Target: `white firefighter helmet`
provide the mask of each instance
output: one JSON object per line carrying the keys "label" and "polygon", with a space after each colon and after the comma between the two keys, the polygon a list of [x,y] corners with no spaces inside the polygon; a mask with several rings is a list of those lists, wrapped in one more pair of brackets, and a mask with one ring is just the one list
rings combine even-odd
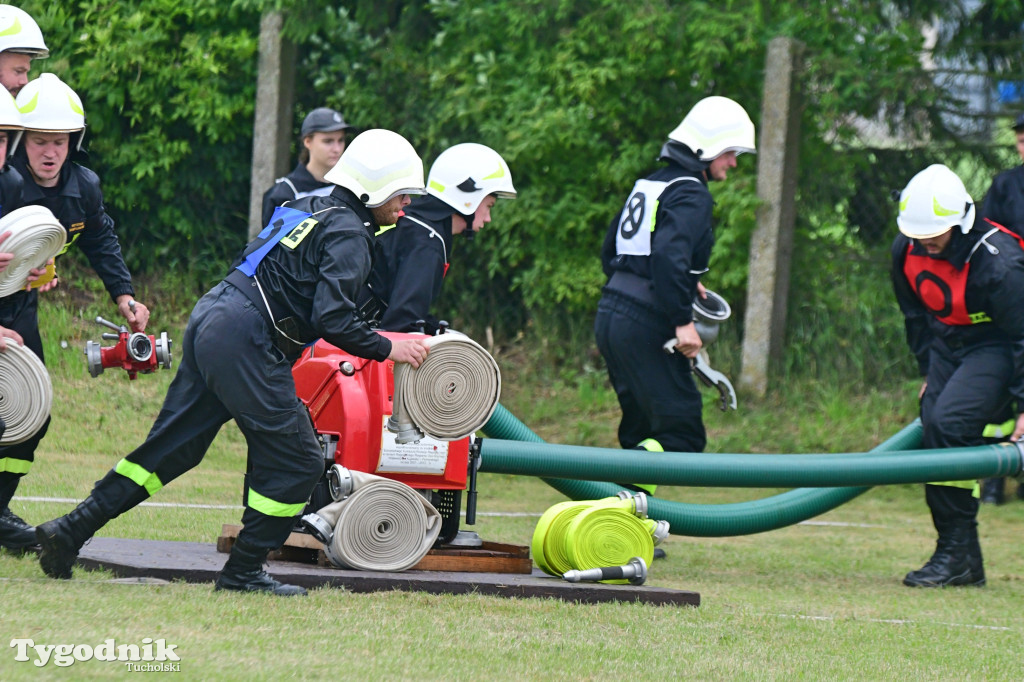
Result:
{"label": "white firefighter helmet", "polygon": [[[19,113],[13,96],[4,97],[2,92],[0,92],[0,130],[11,131],[8,137],[7,153],[10,154],[15,150],[22,134],[23,127]],[[4,160],[0,157],[0,166],[2,166]],[[0,91],[6,90],[0,87]]]}
{"label": "white firefighter helmet", "polygon": [[739,154],[746,152],[756,153],[755,142],[755,128],[749,116],[742,106],[730,98],[719,96],[709,96],[696,103],[678,126],[668,134],[669,139],[683,144],[696,154],[701,161],[710,161],[727,152],[733,151]]}
{"label": "white firefighter helmet", "polygon": [[518,195],[513,185],[509,167],[501,156],[491,148],[478,143],[462,143],[448,148],[440,154],[431,167],[427,183],[427,193],[439,199],[462,215],[472,215],[486,196],[493,194],[502,198],[514,198]]}
{"label": "white firefighter helmet", "polygon": [[44,58],[49,56],[49,51],[43,39],[42,33],[38,25],[32,17],[22,9],[6,4],[0,4],[0,52],[9,51],[27,54],[34,58]]}
{"label": "white firefighter helmet", "polygon": [[327,181],[350,190],[369,208],[380,206],[398,194],[425,194],[422,161],[411,144],[398,133],[382,129],[372,129],[359,134],[347,147],[336,165],[323,176]]}
{"label": "white firefighter helmet", "polygon": [[945,165],[933,164],[915,175],[900,194],[897,224],[902,234],[915,239],[926,239],[938,236],[955,227],[959,227],[962,233],[967,233],[973,226],[976,214],[974,203],[960,178]]}
{"label": "white firefighter helmet", "polygon": [[73,89],[52,73],[44,73],[30,82],[19,91],[16,102],[25,131],[32,131],[58,133],[69,133],[80,132],[75,148],[80,148],[85,131],[85,116],[82,101]]}

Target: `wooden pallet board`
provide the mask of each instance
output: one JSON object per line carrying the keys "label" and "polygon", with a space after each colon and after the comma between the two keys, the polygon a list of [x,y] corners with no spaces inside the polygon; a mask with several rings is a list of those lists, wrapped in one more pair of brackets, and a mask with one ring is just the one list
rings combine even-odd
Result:
{"label": "wooden pallet board", "polygon": [[[484,541],[480,548],[447,547],[430,550],[422,560],[410,570],[460,572],[481,572],[531,574],[533,567],[528,547],[516,545]],[[292,532],[283,546],[269,555],[271,559],[315,564],[327,567],[331,566],[321,543],[309,534]],[[229,551],[242,526],[234,524],[223,524],[221,536],[217,540],[217,550],[225,553]]]}
{"label": "wooden pallet board", "polygon": [[[280,581],[309,588],[324,587],[342,588],[357,593],[398,590],[419,591],[436,594],[479,594],[502,597],[542,597],[582,603],[630,602],[670,606],[700,606],[700,593],[649,585],[607,585],[596,583],[569,583],[534,570],[530,575],[409,570],[398,573],[351,571],[287,561],[270,560],[267,565],[267,572]],[[95,537],[80,551],[79,564],[87,568],[104,568],[123,578],[149,578],[204,583],[213,583],[227,558],[211,543],[202,543]]]}

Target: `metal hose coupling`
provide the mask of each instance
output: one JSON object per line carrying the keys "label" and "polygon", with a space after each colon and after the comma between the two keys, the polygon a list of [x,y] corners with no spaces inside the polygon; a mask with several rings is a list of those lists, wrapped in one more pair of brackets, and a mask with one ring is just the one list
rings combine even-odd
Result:
{"label": "metal hose coupling", "polygon": [[303,523],[317,539],[324,543],[326,556],[337,567],[373,571],[403,571],[419,563],[433,545],[440,533],[442,520],[441,514],[417,491],[402,483],[364,472],[348,471],[352,485],[350,494],[303,518]]}
{"label": "metal hose coupling", "polygon": [[[26,206],[13,211],[0,220],[0,235],[9,230],[11,234],[0,246],[3,251],[13,254],[13,258],[0,274],[0,297],[4,297],[25,289],[30,270],[44,267],[50,259],[54,258],[64,249],[67,232],[49,209],[41,206]],[[40,286],[53,278],[54,272],[49,268],[48,277],[32,282],[32,288]]]}
{"label": "metal hose coupling", "polygon": [[720,295],[710,290],[705,290],[706,298],[702,298],[699,294],[694,298],[692,305],[695,326],[702,343],[705,347],[711,344],[718,336],[720,324],[731,317],[731,308],[726,300]]}
{"label": "metal hose coupling", "polygon": [[386,427],[394,433],[399,444],[418,441],[427,435],[440,440],[458,440],[475,432],[488,421],[496,408],[500,397],[500,369],[489,353],[469,337],[458,332],[449,331],[444,334],[431,337],[426,341],[431,350],[420,367],[415,369],[407,363],[396,363],[394,373],[394,409]]}
{"label": "metal hose coupling", "polygon": [[0,440],[0,445],[13,445],[27,440],[42,428],[50,413],[53,395],[51,382],[47,369],[33,351],[8,339],[6,350],[0,353],[0,415],[6,427]]}
{"label": "metal hose coupling", "polygon": [[1016,473],[1010,474],[1012,476],[1020,476],[1024,471],[1024,438],[1015,441],[1011,441],[1016,447],[1019,457],[1017,469]]}
{"label": "metal hose coupling", "polygon": [[618,582],[626,581],[634,585],[642,585],[647,579],[647,565],[642,557],[633,557],[628,563],[620,566],[601,567],[583,570],[571,570],[562,575],[563,579],[569,582],[592,581],[609,581],[614,580]]}

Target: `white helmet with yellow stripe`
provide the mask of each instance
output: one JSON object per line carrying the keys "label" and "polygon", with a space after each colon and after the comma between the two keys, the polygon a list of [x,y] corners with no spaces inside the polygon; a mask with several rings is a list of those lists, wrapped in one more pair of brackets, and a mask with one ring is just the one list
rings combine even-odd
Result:
{"label": "white helmet with yellow stripe", "polygon": [[709,96],[696,103],[678,126],[668,134],[669,139],[685,145],[702,161],[710,161],[731,150],[737,154],[756,152],[755,141],[755,128],[749,116],[742,106],[730,98],[719,96]]}
{"label": "white helmet with yellow stripe", "polygon": [[499,153],[484,145],[475,143],[463,143],[451,147],[442,152],[431,167],[427,183],[427,193],[439,199],[462,215],[472,215],[486,196],[493,195],[503,198],[514,198],[518,195],[513,185],[510,169]]}
{"label": "white helmet with yellow stripe", "polygon": [[43,39],[42,33],[38,25],[32,17],[22,9],[6,4],[0,4],[0,52],[8,51],[27,54],[34,58],[44,58],[49,56],[49,51]]}
{"label": "white helmet with yellow stripe", "polygon": [[404,137],[392,131],[381,129],[372,129],[359,134],[347,147],[336,165],[323,176],[327,181],[350,190],[369,208],[379,207],[395,196],[402,194],[425,194],[423,163],[413,147]]}
{"label": "white helmet with yellow stripe", "polygon": [[943,234],[957,226],[965,235],[973,227],[976,213],[975,206],[962,181],[951,169],[941,164],[933,164],[915,175],[900,194],[897,226],[903,234],[913,239],[929,239]]}

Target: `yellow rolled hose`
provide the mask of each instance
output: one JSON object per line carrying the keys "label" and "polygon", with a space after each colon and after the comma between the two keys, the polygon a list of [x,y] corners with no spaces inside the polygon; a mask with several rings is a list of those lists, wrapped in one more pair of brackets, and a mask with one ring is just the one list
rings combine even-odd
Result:
{"label": "yellow rolled hose", "polygon": [[[643,493],[631,497],[622,492],[623,496],[591,501],[559,503],[548,509],[542,516],[535,529],[531,545],[532,555],[539,568],[548,574],[561,576],[570,570],[580,570],[625,564],[634,557],[641,557],[649,564],[653,559],[653,547],[668,535],[668,522],[646,519],[647,500]],[[621,580],[611,580],[606,582],[629,582]]]}
{"label": "yellow rolled hose", "polygon": [[[642,520],[623,508],[614,506],[595,506],[577,515],[567,529],[564,542],[570,565],[577,570],[624,565],[633,557],[641,557],[649,567],[653,561],[654,542],[651,532]],[[628,580],[606,580],[607,583],[628,583]]]}

